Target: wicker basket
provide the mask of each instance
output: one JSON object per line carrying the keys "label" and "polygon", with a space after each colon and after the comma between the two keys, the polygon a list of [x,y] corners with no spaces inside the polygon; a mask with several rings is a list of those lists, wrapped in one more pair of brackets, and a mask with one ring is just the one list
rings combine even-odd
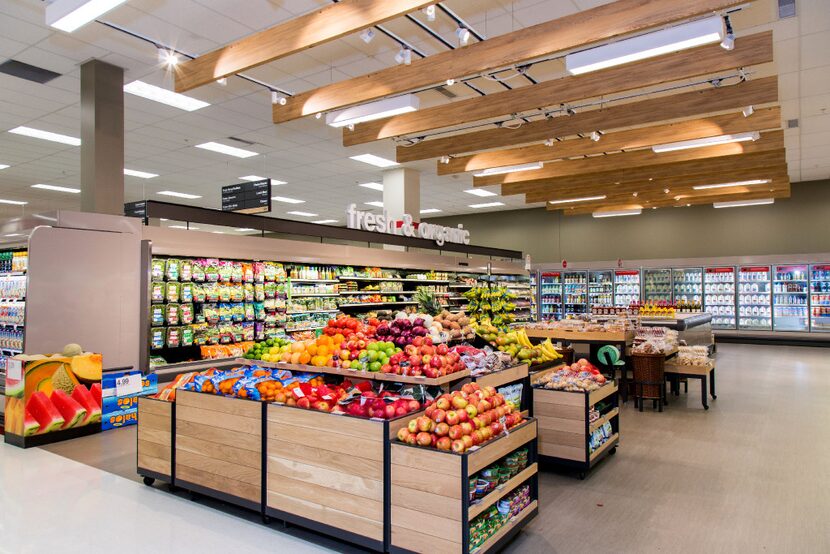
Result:
{"label": "wicker basket", "polygon": [[635,353],[631,355],[633,371],[633,396],[645,399],[663,399],[665,372],[664,374],[665,362],[665,355],[661,353],[659,354],[643,354]]}
{"label": "wicker basket", "polygon": [[561,362],[567,365],[573,364],[574,360],[574,348],[565,346],[563,347],[554,349],[562,356]]}

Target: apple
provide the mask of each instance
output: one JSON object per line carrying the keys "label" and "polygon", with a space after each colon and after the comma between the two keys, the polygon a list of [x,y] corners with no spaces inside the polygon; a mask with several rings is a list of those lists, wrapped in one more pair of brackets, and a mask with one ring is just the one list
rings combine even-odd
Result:
{"label": "apple", "polygon": [[502,431],[502,427],[501,423],[497,422],[494,422],[490,424],[490,428],[493,434],[493,436],[495,436],[499,435]]}
{"label": "apple", "polygon": [[305,409],[310,409],[311,407],[311,403],[308,397],[303,397],[297,400],[297,407]]}
{"label": "apple", "polygon": [[470,421],[476,429],[478,429],[482,428],[484,424],[483,423],[481,419],[477,416],[473,416]]}
{"label": "apple", "polygon": [[439,437],[448,435],[450,427],[446,422],[440,422],[435,427],[435,434],[439,436]]}
{"label": "apple", "polygon": [[431,445],[434,449],[436,447],[438,436],[433,433],[434,434],[430,434],[431,440]]}
{"label": "apple", "polygon": [[466,409],[462,409],[456,411],[457,414],[460,422],[468,421],[469,419],[468,413],[467,413]]}
{"label": "apple", "polygon": [[481,401],[477,407],[479,412],[485,411],[485,412],[493,408],[493,404],[487,400],[486,399]]}
{"label": "apple", "polygon": [[487,394],[489,396],[493,396],[497,394],[497,393],[496,389],[492,386],[487,386],[483,389]]}
{"label": "apple", "polygon": [[432,356],[430,359],[430,364],[432,368],[438,369],[442,367],[442,363],[440,358],[436,356]]}
{"label": "apple", "polygon": [[424,345],[424,338],[421,336],[417,336],[412,339],[412,345],[416,347],[420,347]]}
{"label": "apple", "polygon": [[417,419],[413,419],[408,422],[407,428],[408,430],[411,434],[414,434],[418,432],[418,424]]}
{"label": "apple", "polygon": [[452,441],[448,436],[443,436],[437,439],[436,448],[443,451],[450,451],[452,443]]}
{"label": "apple", "polygon": [[435,355],[435,349],[432,345],[425,344],[419,348],[422,355],[426,355],[433,356]]}
{"label": "apple", "polygon": [[439,344],[436,348],[436,351],[438,355],[446,355],[449,351],[449,347],[448,349],[447,345],[442,343],[443,344]]}
{"label": "apple", "polygon": [[413,356],[417,356],[418,352],[418,351],[417,347],[411,344],[405,347],[404,350],[407,356],[411,357]]}
{"label": "apple", "polygon": [[451,444],[451,448],[452,452],[457,453],[461,453],[465,452],[466,448],[467,448],[463,440],[457,439],[458,440],[453,440]]}
{"label": "apple", "polygon": [[392,372],[392,366],[389,364],[383,364],[381,367],[381,372],[384,373],[388,374]]}
{"label": "apple", "polygon": [[448,435],[452,440],[460,439],[463,435],[463,431],[460,425],[454,425],[449,428]]}
{"label": "apple", "polygon": [[411,433],[407,436],[406,441],[406,443],[412,445],[413,445],[417,444],[416,435],[416,434]]}
{"label": "apple", "polygon": [[429,418],[425,416],[420,416],[416,421],[417,429],[422,432],[427,432],[427,433],[431,432],[434,428],[435,422]]}
{"label": "apple", "polygon": [[403,414],[397,414],[397,410],[395,406],[392,404],[388,404],[385,408],[385,415],[386,419],[392,419],[396,417],[396,415],[405,415],[405,410]]}
{"label": "apple", "polygon": [[478,413],[478,411],[476,407],[472,404],[468,404],[465,408],[467,415],[471,418],[475,417]]}
{"label": "apple", "polygon": [[486,441],[483,431],[479,429],[474,431],[471,435],[475,444],[479,444],[484,442]]}
{"label": "apple", "polygon": [[474,429],[472,423],[468,421],[466,421],[461,423],[460,422],[460,426],[464,435],[468,435],[472,433]]}
{"label": "apple", "polygon": [[462,442],[463,441],[466,448],[467,449],[471,448],[474,445],[472,437],[469,435],[463,435],[461,438]]}
{"label": "apple", "polygon": [[445,421],[447,413],[445,410],[439,409],[435,409],[430,417],[434,422],[439,423]]}
{"label": "apple", "polygon": [[406,427],[403,427],[397,431],[397,439],[402,442],[406,442],[407,438],[410,434],[410,433]]}
{"label": "apple", "polygon": [[479,415],[478,416],[482,423],[482,428],[487,427],[491,423],[492,419],[488,411],[483,413],[479,413]]}
{"label": "apple", "polygon": [[331,411],[331,407],[329,403],[321,400],[322,401],[318,401],[313,405],[314,409],[320,411],[327,412]]}
{"label": "apple", "polygon": [[401,417],[409,413],[407,409],[406,408],[402,406],[397,406],[399,407],[395,408],[395,413],[394,417]]}
{"label": "apple", "polygon": [[481,428],[481,432],[484,437],[484,441],[490,440],[493,436],[492,429],[488,426]]}
{"label": "apple", "polygon": [[459,413],[453,410],[451,410],[446,412],[445,416],[445,420],[450,426],[458,424],[461,421],[459,417]]}
{"label": "apple", "polygon": [[436,405],[433,403],[426,407],[425,412],[426,416],[431,418],[433,414],[434,410],[436,410]]}
{"label": "apple", "polygon": [[455,396],[452,400],[452,405],[456,410],[464,409],[468,405],[468,401],[464,398],[460,396]]}
{"label": "apple", "polygon": [[467,393],[468,394],[472,394],[477,390],[473,387],[472,383],[468,383],[463,385],[461,389],[462,391]]}
{"label": "apple", "polygon": [[437,378],[439,375],[436,370],[428,366],[425,366],[424,371],[424,375],[429,378]]}
{"label": "apple", "polygon": [[411,355],[408,359],[409,362],[412,367],[417,367],[421,365],[421,358],[417,354],[415,355]]}
{"label": "apple", "polygon": [[432,442],[432,439],[430,434],[426,432],[419,432],[416,436],[416,441],[419,446],[430,446]]}
{"label": "apple", "polygon": [[407,404],[409,412],[413,412],[418,410],[422,407],[419,401],[414,399],[410,399]]}

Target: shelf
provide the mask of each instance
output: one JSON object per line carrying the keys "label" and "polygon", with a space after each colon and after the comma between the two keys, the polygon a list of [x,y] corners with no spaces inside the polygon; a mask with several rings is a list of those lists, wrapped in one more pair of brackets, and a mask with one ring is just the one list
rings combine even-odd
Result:
{"label": "shelf", "polygon": [[315,314],[316,313],[334,313],[340,311],[336,309],[324,310],[312,310],[294,311],[286,312],[286,315]]}
{"label": "shelf", "polygon": [[589,433],[594,431],[599,428],[614,417],[616,417],[619,413],[619,409],[620,408],[616,407],[604,415],[594,422],[590,424]]}
{"label": "shelf", "polygon": [[308,327],[293,329],[285,329],[285,332],[288,333],[300,332],[316,330],[325,328],[325,324],[320,326],[316,326]]}
{"label": "shelf", "polygon": [[474,288],[476,285],[457,283],[451,283],[447,286],[454,288]]}
{"label": "shelf", "polygon": [[793,307],[806,308],[809,306],[806,304],[785,304],[775,303],[773,307],[775,308],[784,307]]}
{"label": "shelf", "polygon": [[419,303],[415,301],[400,301],[398,302],[369,302],[363,303],[341,304],[338,308],[349,308],[356,307],[373,306],[396,305],[415,305]]}
{"label": "shelf", "polygon": [[519,525],[532,513],[538,508],[538,500],[533,500],[530,504],[523,509],[520,513],[506,523],[486,541],[479,546],[479,548],[470,551],[470,554],[481,552],[484,553],[489,550],[514,528]]}
{"label": "shelf", "polygon": [[0,277],[13,276],[22,276],[26,275],[26,271],[9,271],[7,272],[0,272]]}
{"label": "shelf", "polygon": [[286,278],[286,281],[289,281],[293,283],[326,283],[330,284],[339,283],[340,281],[336,279],[332,280],[324,279],[316,279]]}
{"label": "shelf", "polygon": [[448,284],[451,283],[447,280],[418,279],[391,277],[383,277],[379,278],[375,277],[342,276],[338,277],[340,281],[348,280],[361,281],[390,281],[411,282],[425,284]]}
{"label": "shelf", "polygon": [[468,512],[468,518],[471,520],[482,513],[487,509],[524,482],[538,472],[538,463],[531,464],[522,471],[502,485],[497,486],[494,490],[478,501],[471,503]]}
{"label": "shelf", "polygon": [[23,323],[18,324],[6,323],[0,322],[0,327],[5,328],[21,329],[26,325]]}
{"label": "shelf", "polygon": [[607,441],[596,450],[590,454],[589,461],[592,462],[605,451],[611,447],[611,446],[615,445],[619,438],[619,433],[614,433]]}
{"label": "shelf", "polygon": [[21,298],[0,298],[0,303],[25,303],[25,297]]}
{"label": "shelf", "polygon": [[308,297],[336,297],[340,295],[337,293],[299,293],[295,294],[293,293],[289,295],[291,298]]}
{"label": "shelf", "polygon": [[341,291],[338,295],[387,295],[414,294],[414,291]]}

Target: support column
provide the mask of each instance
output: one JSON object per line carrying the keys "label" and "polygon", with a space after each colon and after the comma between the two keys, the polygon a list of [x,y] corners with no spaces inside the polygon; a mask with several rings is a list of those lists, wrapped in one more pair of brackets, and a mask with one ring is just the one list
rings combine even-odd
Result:
{"label": "support column", "polygon": [[124,126],[123,69],[98,60],[92,60],[81,65],[81,211],[119,215],[124,214]]}
{"label": "support column", "polygon": [[400,220],[404,214],[410,214],[415,222],[419,221],[420,207],[420,171],[404,168],[386,170],[383,174],[383,196],[384,208],[390,217]]}

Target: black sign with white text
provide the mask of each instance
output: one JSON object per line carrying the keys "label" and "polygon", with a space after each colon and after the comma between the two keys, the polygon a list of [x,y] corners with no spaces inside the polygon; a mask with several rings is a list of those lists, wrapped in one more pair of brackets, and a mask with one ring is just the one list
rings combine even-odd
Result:
{"label": "black sign with white text", "polygon": [[250,214],[262,213],[271,211],[271,178],[262,180],[231,185],[222,187],[222,191],[221,206],[223,211],[227,211]]}

